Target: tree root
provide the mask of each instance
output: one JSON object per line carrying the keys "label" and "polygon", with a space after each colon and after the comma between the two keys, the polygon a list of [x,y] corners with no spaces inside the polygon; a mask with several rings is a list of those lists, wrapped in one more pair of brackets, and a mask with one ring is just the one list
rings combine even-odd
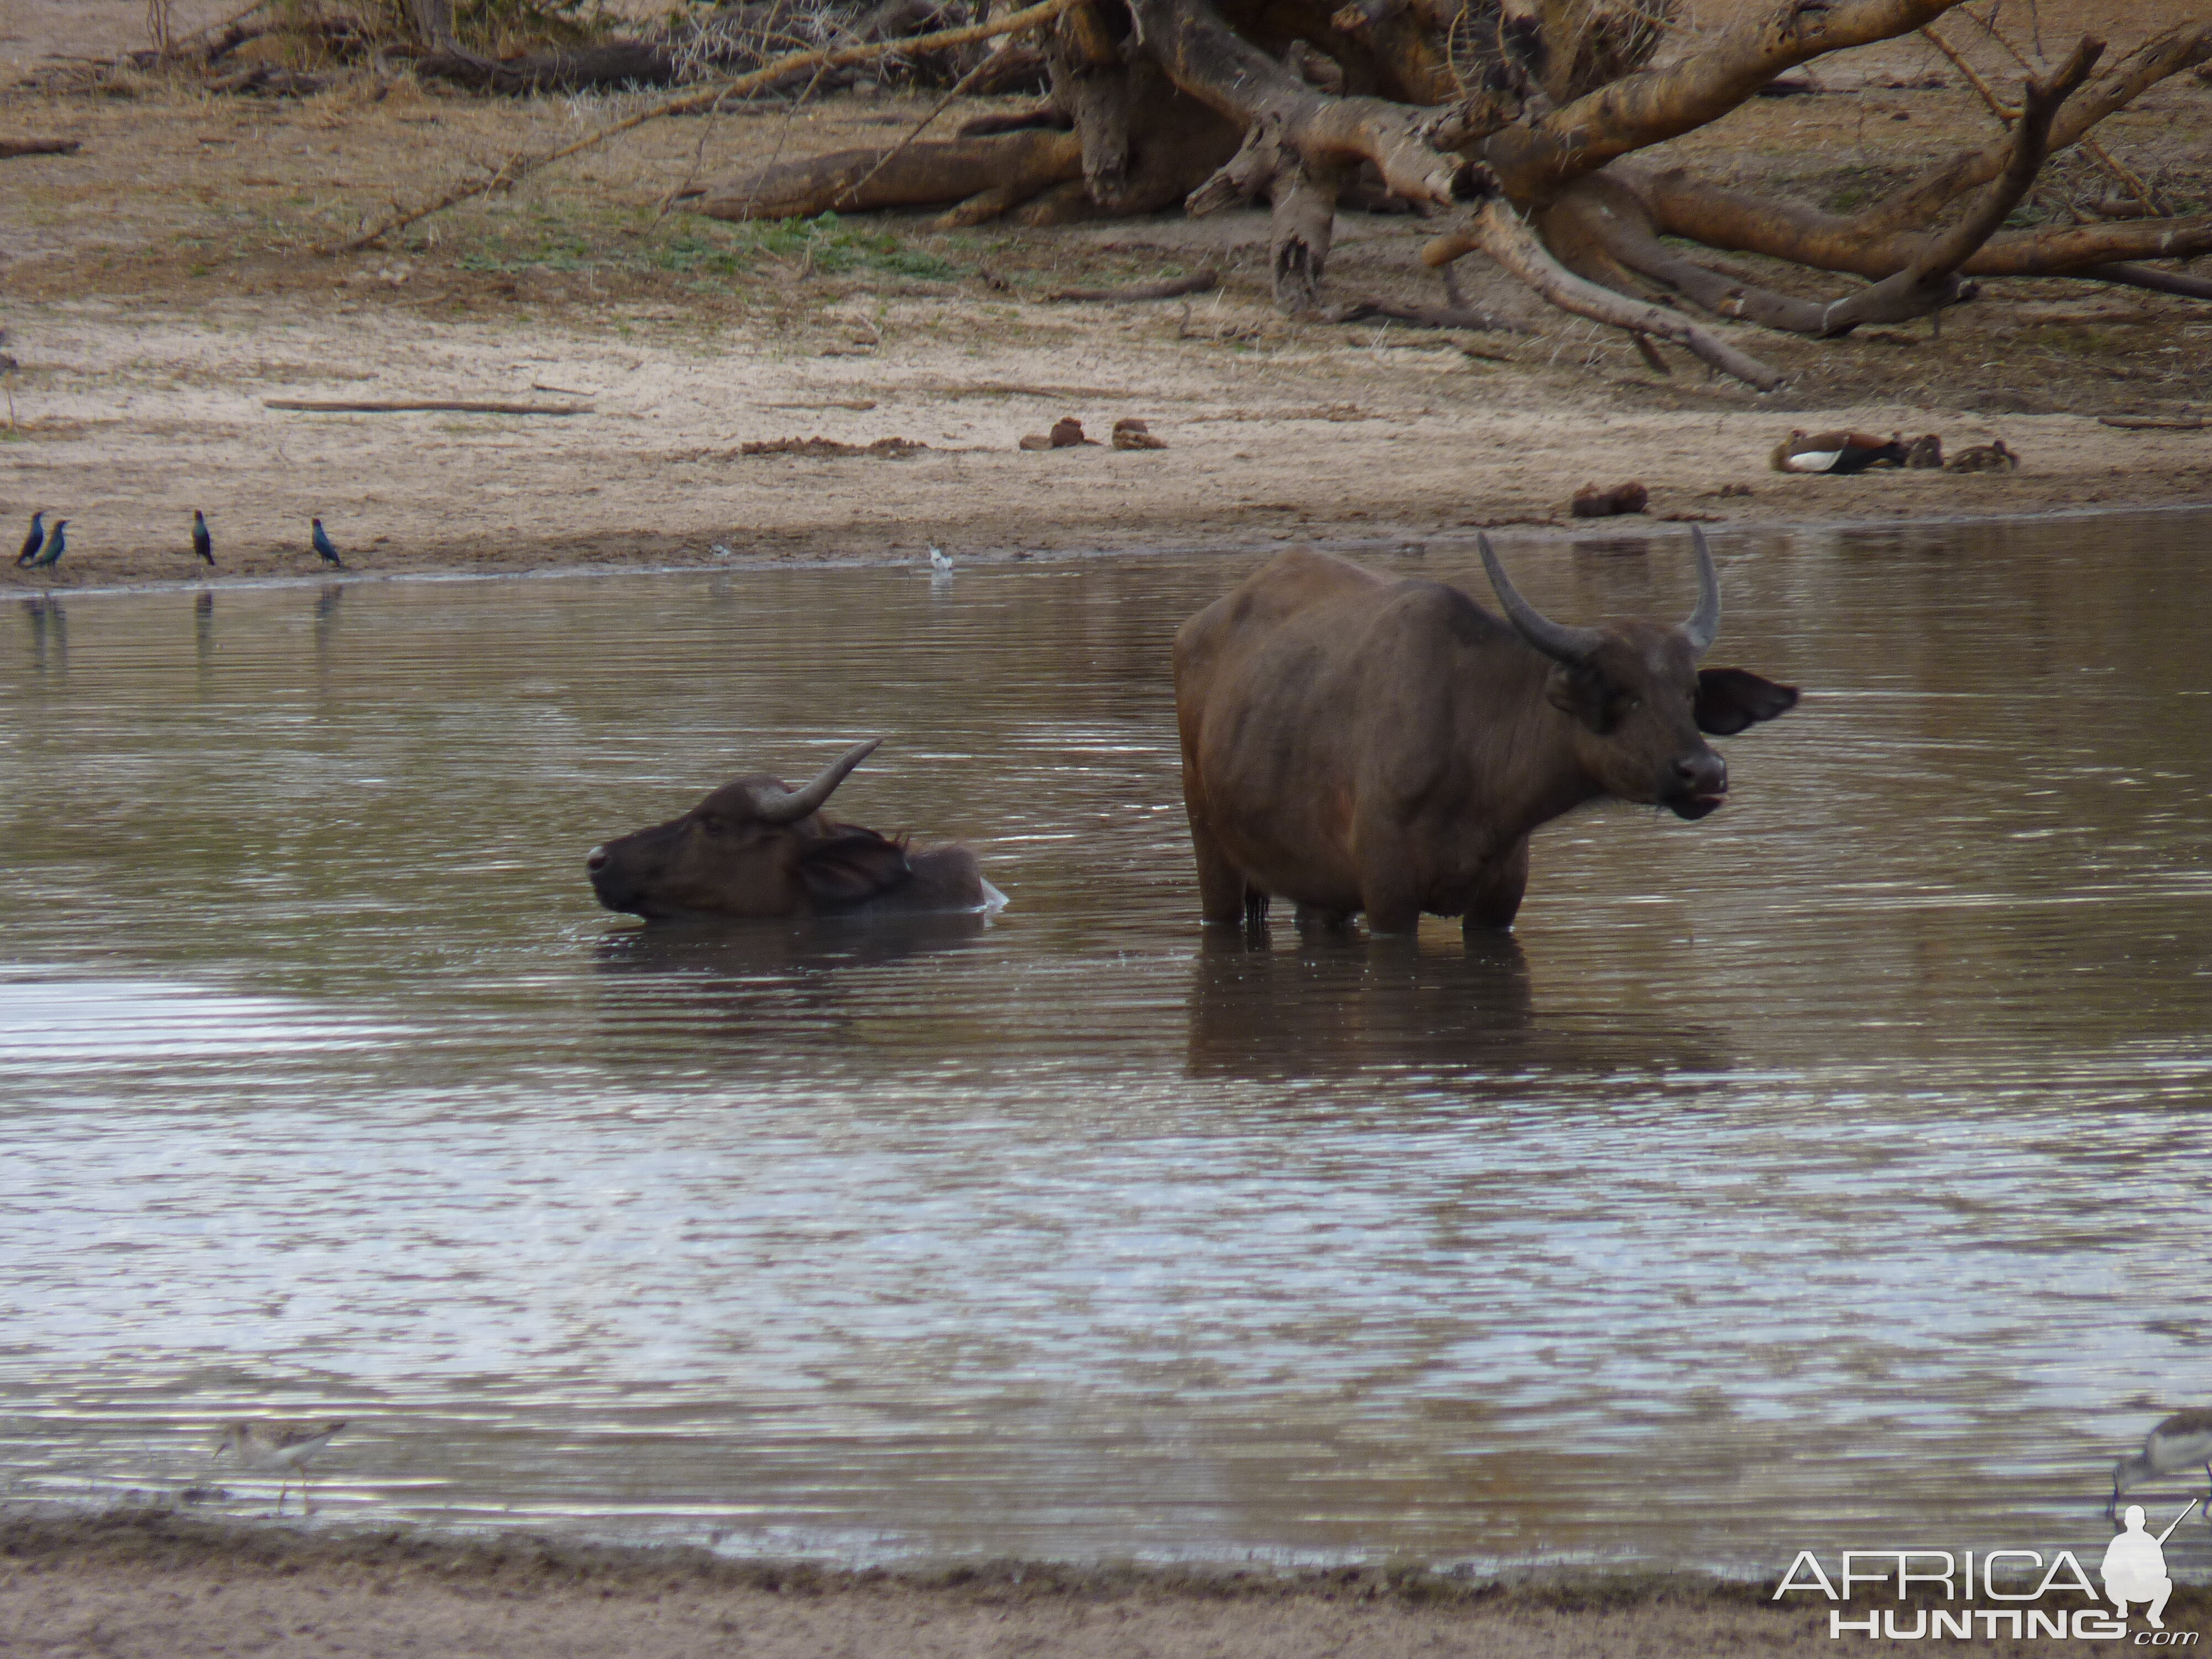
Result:
{"label": "tree root", "polygon": [[1263,156],[1278,164],[1259,183],[1269,182],[1282,157],[1295,153],[1310,174],[1321,177],[1371,161],[1393,193],[1408,201],[1446,207],[1481,199],[1495,187],[1486,171],[1462,152],[1482,136],[1471,126],[1465,107],[1416,108],[1374,96],[1332,96],[1317,89],[1225,24],[1209,0],[1128,0],[1139,40],[1179,88],[1258,136],[1230,165],[1245,164],[1235,187],[1247,198],[1257,192],[1253,175]]}
{"label": "tree root", "polygon": [[663,43],[640,40],[618,40],[580,50],[495,59],[450,48],[434,52],[415,60],[416,73],[480,89],[511,94],[574,90],[631,84],[665,87],[677,82],[680,68],[678,55]]}
{"label": "tree root", "polygon": [[1786,0],[1776,9],[1749,9],[1709,45],[1660,70],[1650,70],[1610,82],[1529,124],[1506,126],[1484,142],[1479,153],[1513,200],[1524,204],[1547,204],[1568,185],[1620,156],[1702,127],[1753,97],[1779,73],[1824,53],[1906,34],[1940,15],[1959,0]]}
{"label": "tree root", "polygon": [[2148,290],[2212,301],[2212,280],[2124,264],[2111,263],[2087,266],[2064,273],[2070,276],[2144,289]]}
{"label": "tree root", "polygon": [[[725,221],[810,217],[826,211],[860,211],[961,201],[960,214],[983,196],[992,198],[988,217],[1001,213],[1081,173],[1082,142],[1074,132],[1034,129],[981,137],[918,142],[894,153],[877,149],[846,150],[772,166],[715,190],[699,204],[698,211]],[[981,217],[963,217],[963,223],[981,222]]]}
{"label": "tree root", "polygon": [[1728,344],[1716,336],[1656,306],[1640,303],[1576,275],[1553,258],[1528,225],[1507,203],[1493,199],[1457,231],[1433,240],[1423,252],[1424,263],[1440,267],[1466,252],[1480,249],[1559,308],[1610,325],[1676,342],[1717,369],[1764,392],[1781,385],[1784,377],[1778,370]]}

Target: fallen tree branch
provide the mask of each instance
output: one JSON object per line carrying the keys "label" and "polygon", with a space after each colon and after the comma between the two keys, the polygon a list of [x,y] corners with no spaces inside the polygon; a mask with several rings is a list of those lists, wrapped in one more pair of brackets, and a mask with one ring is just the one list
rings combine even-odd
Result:
{"label": "fallen tree branch", "polygon": [[562,51],[502,59],[485,58],[453,46],[432,52],[415,60],[416,73],[487,91],[514,94],[575,90],[633,84],[664,87],[678,78],[679,58],[665,44],[648,40],[619,40],[574,51]]}
{"label": "fallen tree branch", "polygon": [[[2052,125],[2047,147],[2053,154],[2075,145],[2101,120],[2127,106],[2157,82],[2212,59],[2212,23],[2179,24],[2151,39],[2112,65],[2073,100]],[[1926,173],[1919,180],[1850,218],[1833,221],[1841,237],[1864,241],[1923,226],[1954,198],[1998,177],[2010,159],[2014,143],[2008,131],[1979,151],[1968,152]]]}
{"label": "fallen tree branch", "polygon": [[263,407],[276,410],[335,413],[456,412],[515,415],[574,416],[593,412],[590,404],[558,405],[476,400],[335,400],[264,399]]}
{"label": "fallen tree branch", "polygon": [[725,99],[763,88],[800,69],[844,67],[899,52],[935,51],[1026,30],[1061,14],[1074,0],[1042,0],[1039,3],[989,21],[901,40],[791,54],[714,87],[665,100],[538,157],[521,160],[494,178],[451,191],[430,204],[395,214],[356,238],[317,250],[327,254],[358,251],[394,231],[563,159],[581,152],[654,120],[708,108]]}
{"label": "fallen tree branch", "polygon": [[1480,199],[1495,187],[1485,169],[1460,150],[1481,136],[1461,106],[1420,109],[1374,96],[1332,96],[1320,91],[1230,27],[1209,0],[1127,0],[1140,41],[1179,88],[1245,129],[1268,129],[1253,150],[1292,152],[1316,174],[1370,161],[1392,193],[1407,201],[1448,207]]}
{"label": "fallen tree branch", "polygon": [[0,159],[10,159],[22,156],[72,155],[81,149],[81,140],[34,139],[31,140],[0,140]]}
{"label": "fallen tree branch", "polygon": [[709,216],[732,221],[812,216],[836,202],[842,212],[922,205],[993,193],[998,197],[989,217],[1080,173],[1081,142],[1074,133],[1046,129],[1027,129],[976,139],[959,138],[915,143],[889,157],[872,149],[842,151],[774,165],[709,192],[699,210]]}
{"label": "fallen tree branch", "polygon": [[2144,430],[2196,431],[2212,427],[2212,420],[2199,416],[2101,416],[2097,418],[2100,424],[2121,429]]}
{"label": "fallen tree branch", "polygon": [[[2151,189],[2140,177],[2114,157],[2092,133],[2085,131],[2079,141],[2080,147],[2133,196],[2146,212],[2154,214],[2159,210]],[[1967,10],[1963,14],[2009,55],[2019,67],[2034,76],[2035,67],[1996,27],[1995,9],[1987,16],[1980,16]]]}
{"label": "fallen tree branch", "polygon": [[1493,199],[1471,217],[1462,229],[1431,240],[1422,254],[1424,264],[1441,268],[1464,253],[1480,249],[1559,308],[1608,325],[1674,341],[1717,369],[1765,392],[1782,384],[1784,376],[1771,367],[1735,349],[1717,337],[1658,307],[1633,301],[1574,274],[1553,258],[1517,212],[1502,200]]}
{"label": "fallen tree branch", "polygon": [[[1683,168],[1674,168],[1654,175],[1629,175],[1662,234],[1692,240],[1710,248],[1761,254],[1816,269],[1852,272],[1878,282],[1918,259],[1929,240],[1925,231],[1901,229],[1869,234],[1860,222],[1806,207],[1696,180]],[[2212,250],[2212,215],[2190,218],[2142,219],[1995,234],[1958,268],[1962,276],[2056,276],[2073,274],[2084,267],[2120,261],[2185,258]],[[2054,134],[2070,120],[2077,97],[2053,125]]]}
{"label": "fallen tree branch", "polygon": [[2091,265],[2064,273],[2069,276],[2200,299],[2212,300],[2212,279],[2155,270],[2126,264],[2112,263]]}
{"label": "fallen tree branch", "polygon": [[1220,274],[1211,267],[1186,276],[1151,283],[1114,289],[1073,289],[1057,290],[1047,295],[1047,301],[1108,303],[1141,301],[1176,297],[1185,295],[1209,291],[1218,285]]}
{"label": "fallen tree branch", "polygon": [[1863,323],[1900,321],[1929,313],[1962,296],[1956,270],[1984,246],[2031,188],[2045,159],[2050,128],[2065,100],[2081,86],[2105,48],[2103,41],[2084,35],[2063,64],[2047,79],[2031,79],[2025,88],[2021,114],[2013,129],[2013,155],[2004,172],[1989,185],[1956,226],[1929,238],[1911,264],[1827,308],[1823,335],[1838,335]]}
{"label": "fallen tree branch", "polygon": [[[917,140],[921,133],[954,101],[962,95],[993,66],[993,58],[987,57],[962,76],[935,105],[896,144],[884,153],[873,169],[849,189],[849,194],[855,195],[885,166]],[[850,204],[841,201],[836,205],[843,206]]]}
{"label": "fallen tree branch", "polygon": [[1514,200],[1525,205],[1547,202],[1569,185],[1622,155],[1698,129],[1754,97],[1781,72],[1822,54],[1909,33],[1959,3],[1960,0],[1786,0],[1778,7],[1748,7],[1709,45],[1661,68],[1648,69],[1612,82],[1530,124],[1509,125],[1487,138],[1479,152]]}
{"label": "fallen tree branch", "polygon": [[1378,319],[1423,329],[1526,332],[1516,325],[1477,310],[1449,307],[1427,307],[1375,301],[1359,301],[1323,308],[1318,314],[1320,319],[1335,325],[1349,325]]}

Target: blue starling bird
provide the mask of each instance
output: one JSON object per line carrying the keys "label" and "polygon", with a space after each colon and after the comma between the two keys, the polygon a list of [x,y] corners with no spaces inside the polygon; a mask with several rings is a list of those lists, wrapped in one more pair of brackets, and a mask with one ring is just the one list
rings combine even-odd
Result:
{"label": "blue starling bird", "polygon": [[211,536],[200,510],[195,509],[191,535],[193,551],[199,559],[210,566],[214,565]]}
{"label": "blue starling bird", "polygon": [[68,520],[57,520],[47,536],[44,551],[32,562],[32,568],[51,568],[57,564],[65,550],[64,530]]}
{"label": "blue starling bird", "polygon": [[318,517],[312,520],[312,530],[311,541],[313,550],[325,564],[339,568],[344,568],[343,563]]}
{"label": "blue starling bird", "polygon": [[37,556],[44,542],[46,533],[42,525],[43,513],[34,512],[30,527],[15,562],[17,568],[28,566]]}

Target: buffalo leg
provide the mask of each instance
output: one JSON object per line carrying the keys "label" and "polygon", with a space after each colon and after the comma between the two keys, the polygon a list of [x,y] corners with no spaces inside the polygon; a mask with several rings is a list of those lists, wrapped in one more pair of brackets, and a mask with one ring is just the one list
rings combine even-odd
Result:
{"label": "buffalo leg", "polygon": [[1246,921],[1249,889],[1243,874],[1221,850],[1194,804],[1189,810],[1190,828],[1198,874],[1203,921],[1209,924],[1236,924]]}
{"label": "buffalo leg", "polygon": [[1524,894],[1529,871],[1529,844],[1526,836],[1484,867],[1470,890],[1462,920],[1462,931],[1466,933],[1508,929],[1512,926]]}

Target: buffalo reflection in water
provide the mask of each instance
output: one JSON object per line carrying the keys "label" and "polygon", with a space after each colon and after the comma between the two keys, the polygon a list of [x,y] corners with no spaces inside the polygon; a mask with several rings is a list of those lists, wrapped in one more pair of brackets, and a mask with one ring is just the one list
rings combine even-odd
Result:
{"label": "buffalo reflection in water", "polygon": [[1378,1069],[1497,1073],[1540,1069],[1565,1073],[1725,1069],[1732,1059],[1719,1033],[1691,1026],[1656,1027],[1632,1019],[1555,1008],[1540,1012],[1527,959],[1514,937],[1370,939],[1352,931],[1302,931],[1289,948],[1278,948],[1273,929],[1209,929],[1194,966],[1189,1007],[1188,1074],[1199,1077],[1333,1076]]}
{"label": "buffalo reflection in water", "polygon": [[706,917],[609,932],[595,945],[594,965],[607,992],[599,1006],[600,1021],[611,1034],[675,1042],[736,1044],[755,1052],[849,1041],[863,1018],[883,1014],[881,981],[851,977],[855,971],[891,967],[924,956],[963,952],[981,942],[991,923],[981,912],[740,922]]}

